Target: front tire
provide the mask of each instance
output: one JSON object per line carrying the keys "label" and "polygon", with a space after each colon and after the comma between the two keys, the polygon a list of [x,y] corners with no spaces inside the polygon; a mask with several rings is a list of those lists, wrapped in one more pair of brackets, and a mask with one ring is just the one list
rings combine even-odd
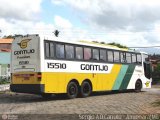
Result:
{"label": "front tire", "polygon": [[67,97],[70,99],[76,98],[78,94],[78,85],[74,82],[70,82],[67,87]]}
{"label": "front tire", "polygon": [[89,82],[85,81],[84,81],[81,86],[81,92],[80,90],[81,94],[82,97],[87,97],[91,94],[92,90],[92,88]]}
{"label": "front tire", "polygon": [[137,80],[135,86],[135,92],[141,92],[142,86],[142,82],[139,80]]}

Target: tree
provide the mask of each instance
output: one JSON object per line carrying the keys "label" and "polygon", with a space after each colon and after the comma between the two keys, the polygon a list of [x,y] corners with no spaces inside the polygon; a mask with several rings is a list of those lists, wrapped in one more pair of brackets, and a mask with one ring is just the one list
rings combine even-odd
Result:
{"label": "tree", "polygon": [[6,37],[6,35],[2,38],[11,39],[12,39],[16,37],[22,36],[24,36],[20,34],[16,34],[14,35],[7,35]]}
{"label": "tree", "polygon": [[112,45],[116,46],[120,48],[127,48],[128,50],[128,47],[120,44],[119,43],[111,42],[113,43],[108,43],[108,45]]}
{"label": "tree", "polygon": [[158,63],[156,68],[155,69],[156,72],[160,73],[160,63]]}
{"label": "tree", "polygon": [[118,43],[113,42],[111,43],[100,42],[96,41],[93,41],[91,42],[98,43],[106,45],[111,45],[116,46],[120,48],[124,48],[128,49],[128,47],[120,44]]}

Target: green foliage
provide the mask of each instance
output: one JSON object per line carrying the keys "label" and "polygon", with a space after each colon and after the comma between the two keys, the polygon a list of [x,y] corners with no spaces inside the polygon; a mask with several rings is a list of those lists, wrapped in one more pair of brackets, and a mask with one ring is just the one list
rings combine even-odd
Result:
{"label": "green foliage", "polygon": [[18,34],[14,34],[16,35],[11,35],[5,36],[2,38],[11,39],[12,39],[16,37],[22,36],[24,35]]}
{"label": "green foliage", "polygon": [[93,41],[91,42],[103,44],[116,46],[120,48],[124,48],[128,49],[128,47],[120,44],[118,43],[113,42],[111,43],[100,42],[96,41]]}
{"label": "green foliage", "polygon": [[126,46],[122,45],[118,43],[112,42],[113,43],[108,43],[108,45],[112,45],[116,46],[120,48],[129,48]]}
{"label": "green foliage", "polygon": [[0,77],[0,84],[6,84],[10,83],[10,78],[8,77]]}
{"label": "green foliage", "polygon": [[107,44],[104,42],[99,42],[102,44]]}
{"label": "green foliage", "polygon": [[9,39],[14,37],[11,35],[7,35],[9,36],[5,36],[2,38]]}
{"label": "green foliage", "polygon": [[157,68],[156,66],[155,71],[160,73],[160,63],[158,63]]}
{"label": "green foliage", "polygon": [[152,70],[152,80],[153,78],[152,84],[156,84],[160,83],[160,64],[159,62],[157,66],[154,70],[153,72]]}
{"label": "green foliage", "polygon": [[92,41],[92,42],[96,43],[100,43],[97,41]]}
{"label": "green foliage", "polygon": [[11,82],[7,81],[0,81],[0,85],[3,84],[9,84]]}

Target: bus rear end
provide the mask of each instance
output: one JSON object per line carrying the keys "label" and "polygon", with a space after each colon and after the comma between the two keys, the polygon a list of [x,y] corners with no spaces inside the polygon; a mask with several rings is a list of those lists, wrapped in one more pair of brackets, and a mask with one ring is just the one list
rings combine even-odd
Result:
{"label": "bus rear end", "polygon": [[11,77],[12,75],[11,83],[10,87],[11,91],[15,92],[24,93],[33,93],[38,94],[43,93],[44,89],[44,85],[41,82],[40,63],[40,39],[38,35],[28,35],[26,36],[22,36],[16,37],[12,44],[11,64]]}

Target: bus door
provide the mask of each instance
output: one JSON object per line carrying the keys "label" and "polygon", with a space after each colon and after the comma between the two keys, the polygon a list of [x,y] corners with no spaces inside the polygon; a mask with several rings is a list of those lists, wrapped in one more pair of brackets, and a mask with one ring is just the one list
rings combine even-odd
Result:
{"label": "bus door", "polygon": [[146,78],[150,79],[152,77],[151,72],[152,74],[151,63],[146,61],[144,63],[144,73]]}

